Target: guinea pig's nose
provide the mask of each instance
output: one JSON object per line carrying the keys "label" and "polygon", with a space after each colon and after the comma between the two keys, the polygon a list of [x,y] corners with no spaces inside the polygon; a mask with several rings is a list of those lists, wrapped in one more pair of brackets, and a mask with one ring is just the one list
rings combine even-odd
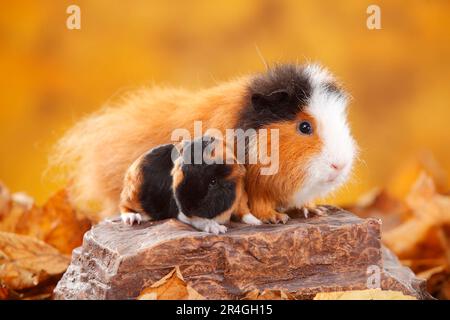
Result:
{"label": "guinea pig's nose", "polygon": [[345,166],[345,163],[334,163],[336,162],[332,163],[331,162],[330,167],[333,169],[337,171],[338,171],[342,170]]}

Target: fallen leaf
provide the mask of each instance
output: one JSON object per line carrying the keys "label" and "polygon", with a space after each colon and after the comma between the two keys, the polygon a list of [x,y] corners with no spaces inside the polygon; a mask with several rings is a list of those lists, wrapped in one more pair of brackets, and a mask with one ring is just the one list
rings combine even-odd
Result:
{"label": "fallen leaf", "polygon": [[[84,233],[90,228],[91,222],[82,214],[73,208],[65,190],[61,190],[51,197],[43,207],[38,207],[30,196],[22,192],[11,194],[7,188],[0,183],[0,285],[0,299],[51,299],[54,288],[61,275],[67,267],[69,258],[61,253],[70,254],[73,249],[81,244]],[[38,240],[45,241],[47,245]]]}
{"label": "fallen leaf", "polygon": [[447,241],[442,229],[444,225],[450,223],[450,197],[437,193],[433,180],[426,174],[422,173],[412,188],[406,200],[413,213],[413,217],[395,228],[384,233],[383,240],[387,246],[397,254],[401,259],[412,258],[430,258],[442,256],[449,250]]}
{"label": "fallen leaf", "polygon": [[409,206],[413,209],[416,216],[420,218],[436,225],[439,225],[443,223],[450,223],[450,196],[442,195],[438,193],[434,182],[431,177],[424,173],[422,173],[412,188],[406,199]]}
{"label": "fallen leaf", "polygon": [[[15,232],[16,230],[17,224],[21,217],[27,209],[26,207],[19,202],[15,202],[7,187],[0,183],[0,231],[9,232]],[[27,210],[32,210],[30,208]]]}
{"label": "fallen leaf", "polygon": [[20,292],[15,292],[19,294],[20,294],[20,299],[25,300],[47,300],[52,298],[54,290],[60,277],[52,277],[51,279],[47,280],[44,282],[39,284],[38,286],[30,288],[25,290],[21,290]]}
{"label": "fallen leaf", "polygon": [[424,273],[423,276],[427,276],[427,291],[431,294],[438,299],[443,299],[450,300],[450,272],[448,268],[445,268],[441,270],[437,269],[431,270],[428,273]]}
{"label": "fallen leaf", "polygon": [[410,192],[411,186],[415,183],[422,173],[426,173],[426,175],[432,178],[437,188],[438,192],[443,193],[448,191],[448,183],[447,185],[448,178],[445,171],[430,152],[426,151],[423,151],[412,159],[406,161],[402,163],[386,184],[388,192],[392,195],[400,199],[404,198]]}
{"label": "fallen leaf", "polygon": [[0,300],[4,300],[8,299],[9,295],[9,291],[8,288],[1,283],[0,284]]}
{"label": "fallen leaf", "polygon": [[345,207],[346,209],[363,218],[371,217],[372,218],[381,219],[384,232],[391,230],[400,225],[411,217],[411,211],[408,207],[405,202],[392,196],[384,189],[376,188],[361,197],[354,205]]}
{"label": "fallen leaf", "polygon": [[[26,217],[29,217],[34,215],[38,215],[41,213],[41,209],[35,206],[28,208],[19,203],[12,201],[8,212],[4,213],[4,214],[0,220],[0,231],[4,232],[8,232],[17,233],[19,224],[24,223],[21,221],[26,221]],[[34,221],[29,221],[28,223],[32,223]]]}
{"label": "fallen leaf", "polygon": [[158,281],[153,284],[148,288],[144,289],[140,294],[137,299],[140,300],[204,300],[205,298],[197,292],[197,291],[187,284],[186,284],[178,266],[177,266],[168,274]]}
{"label": "fallen leaf", "polygon": [[260,290],[256,289],[254,289],[246,294],[242,300],[295,300],[294,296],[281,290],[272,290],[266,289],[261,292]]}
{"label": "fallen leaf", "polygon": [[425,280],[429,280],[433,275],[440,273],[446,270],[446,265],[440,265],[424,271],[417,273],[417,277],[421,278]]}
{"label": "fallen leaf", "polygon": [[367,290],[341,291],[339,292],[324,292],[316,294],[313,300],[416,300],[416,298],[412,296],[406,295],[399,291],[384,290],[378,289],[369,289]]}
{"label": "fallen leaf", "polygon": [[441,255],[444,249],[440,246],[438,246],[437,235],[440,229],[435,227],[432,223],[418,219],[411,219],[411,220],[401,225],[394,229],[387,232],[383,235],[383,242],[401,259],[435,258]]}
{"label": "fallen leaf", "polygon": [[84,234],[86,232],[91,228],[91,222],[73,207],[68,197],[67,191],[63,189],[50,198],[43,207],[41,227],[43,229],[47,228],[48,231],[43,240],[61,251],[62,253],[71,254],[73,249],[81,245]]}
{"label": "fallen leaf", "polygon": [[69,255],[73,249],[81,245],[84,233],[89,230],[91,226],[91,222],[75,209],[70,202],[66,191],[64,188],[52,196],[42,208],[35,206],[33,203],[21,196],[22,200],[17,201],[13,201],[10,212],[4,216],[0,223],[0,231],[11,232],[32,236],[44,241],[56,248],[61,252]]}
{"label": "fallen leaf", "polygon": [[435,268],[448,265],[447,264],[447,262],[446,258],[440,257],[439,258],[425,259],[421,258],[413,259],[409,259],[401,260],[401,263],[406,266],[410,268],[417,274]]}
{"label": "fallen leaf", "polygon": [[69,257],[61,254],[56,249],[45,243],[33,237],[4,232],[0,232],[0,281],[9,288],[15,290],[21,290],[37,286],[42,282],[56,276],[60,276],[66,269],[70,261]]}

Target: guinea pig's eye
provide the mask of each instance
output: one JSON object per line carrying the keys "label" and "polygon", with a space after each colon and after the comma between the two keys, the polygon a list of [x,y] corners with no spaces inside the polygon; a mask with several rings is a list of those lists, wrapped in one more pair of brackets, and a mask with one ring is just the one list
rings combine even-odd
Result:
{"label": "guinea pig's eye", "polygon": [[300,133],[307,135],[311,135],[313,133],[313,129],[311,123],[307,121],[302,121],[298,126],[298,131],[299,129]]}
{"label": "guinea pig's eye", "polygon": [[209,186],[214,186],[217,182],[216,178],[211,178],[210,183],[209,181]]}

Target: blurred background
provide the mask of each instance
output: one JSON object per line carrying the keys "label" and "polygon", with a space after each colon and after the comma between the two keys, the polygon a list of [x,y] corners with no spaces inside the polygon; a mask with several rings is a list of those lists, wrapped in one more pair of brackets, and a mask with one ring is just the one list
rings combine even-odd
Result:
{"label": "blurred background", "polygon": [[[271,0],[237,1],[112,1],[108,0],[84,1],[41,1],[3,1],[0,5],[0,155],[0,179],[13,191],[25,191],[42,203],[50,194],[62,186],[45,172],[49,151],[58,138],[79,119],[119,94],[141,86],[154,84],[200,88],[244,74],[265,70],[258,53],[258,47],[267,63],[319,61],[336,74],[353,96],[350,108],[350,122],[362,152],[352,182],[329,201],[341,204],[351,202],[375,186],[389,185],[393,192],[402,193],[420,165],[435,175],[439,188],[447,190],[450,167],[450,62],[450,0],[375,1],[288,1]],[[381,8],[381,30],[369,30],[366,25],[367,7],[374,2]],[[66,28],[67,6],[75,4],[81,8],[81,30],[70,30]]]}

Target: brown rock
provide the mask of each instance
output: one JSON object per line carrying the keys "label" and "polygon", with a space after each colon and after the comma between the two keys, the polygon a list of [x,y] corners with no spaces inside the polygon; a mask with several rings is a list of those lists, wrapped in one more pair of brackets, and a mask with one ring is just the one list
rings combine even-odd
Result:
{"label": "brown rock", "polygon": [[408,268],[401,266],[395,257],[380,245],[380,221],[373,219],[360,219],[346,211],[330,208],[328,217],[292,218],[286,225],[271,225],[253,226],[232,222],[228,233],[217,236],[198,231],[176,220],[151,222],[131,227],[123,225],[120,221],[104,221],[85,234],[83,246],[74,250],[71,265],[55,289],[55,299],[131,299],[137,297],[142,290],[163,277],[178,265],[186,282],[204,297],[211,299],[238,299],[255,289],[262,291],[268,289],[281,290],[298,299],[312,299],[317,292],[367,289],[368,266],[382,271],[381,284],[382,289],[398,290],[421,299],[429,297],[424,289],[424,281],[418,280]]}

